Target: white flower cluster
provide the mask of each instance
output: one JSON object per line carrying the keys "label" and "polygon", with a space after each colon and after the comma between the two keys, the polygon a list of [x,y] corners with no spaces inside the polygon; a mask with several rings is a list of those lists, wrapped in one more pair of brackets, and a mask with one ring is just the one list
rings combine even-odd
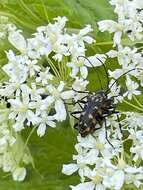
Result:
{"label": "white flower cluster", "polygon": [[[12,50],[7,51],[6,54],[8,61],[2,68],[6,75],[7,81],[2,83],[0,89],[0,95],[4,101],[8,104],[9,112],[8,116],[7,116],[12,128],[15,132],[17,134],[27,126],[34,126],[37,130],[37,134],[41,137],[44,135],[47,127],[55,128],[57,122],[60,122],[66,119],[67,113],[68,103],[72,104],[72,101],[76,101],[82,97],[82,94],[78,94],[75,90],[85,90],[88,83],[86,79],[88,75],[88,67],[98,66],[101,65],[99,58],[105,63],[106,55],[99,54],[87,57],[88,59],[85,58],[85,51],[86,53],[85,43],[90,44],[95,41],[87,34],[92,31],[91,25],[88,25],[76,34],[70,34],[66,31],[65,26],[67,19],[66,17],[56,17],[54,23],[50,23],[46,26],[37,27],[37,32],[33,34],[31,38],[26,39],[22,34],[20,30],[18,30],[14,27],[8,31],[8,40],[12,46],[13,46],[20,52],[17,54]],[[18,170],[18,172],[22,172]]]}
{"label": "white flower cluster", "polygon": [[[121,68],[118,68],[113,71],[110,71],[109,69],[109,73],[110,77],[115,78],[113,79],[119,81],[118,78],[119,78],[124,75],[125,75],[126,80],[125,85],[127,87],[127,91],[123,94],[123,96],[129,98],[127,99],[131,100],[133,95],[140,95],[141,93],[139,89],[139,83],[142,87],[143,85],[143,61],[142,52],[138,52],[138,49],[136,48],[132,48],[125,46],[127,47],[118,46],[118,50],[117,51],[113,50],[110,51],[106,54],[111,58],[116,58],[118,59],[119,67]],[[113,81],[111,81],[110,84],[112,87],[112,92],[114,89],[115,93],[117,88],[118,89],[120,89],[120,85],[116,86],[116,89],[115,86],[114,85],[112,86]],[[138,82],[133,80],[134,76],[138,81]]]}
{"label": "white flower cluster", "polygon": [[[79,134],[77,138],[78,142],[75,146],[75,148],[78,154],[73,156],[74,163],[63,166],[62,172],[67,175],[70,175],[77,171],[80,177],[80,181],[81,183],[75,186],[70,186],[72,190],[99,190],[112,189],[119,190],[125,187],[125,188],[130,189],[130,187],[134,189],[141,189],[143,180],[143,169],[142,165],[143,155],[143,144],[142,140],[143,134],[143,106],[135,96],[141,94],[141,88],[143,85],[143,62],[142,51],[135,47],[123,46],[122,41],[123,37],[128,38],[136,43],[135,39],[140,41],[143,37],[143,16],[142,18],[143,10],[142,11],[143,5],[142,1],[136,0],[128,1],[130,0],[111,0],[110,4],[115,6],[115,13],[117,13],[118,18],[118,22],[110,20],[99,21],[98,23],[100,32],[108,31],[110,33],[114,33],[113,41],[113,45],[117,50],[111,50],[105,54],[110,58],[117,58],[119,68],[112,70],[108,70],[109,75],[112,79],[109,84],[108,95],[110,97],[115,97],[115,103],[121,102],[125,103],[142,113],[130,112],[120,112],[120,123],[116,117],[116,114],[106,118],[108,130],[106,130],[104,121],[102,128],[95,131],[96,132],[83,138]],[[134,104],[125,99],[134,100],[135,104]],[[124,93],[121,93],[121,89],[124,85]],[[120,129],[121,124],[122,130],[122,134]]]}
{"label": "white flower cluster", "polygon": [[16,26],[14,24],[10,23],[8,17],[4,16],[0,16],[0,39],[3,39],[7,37],[7,36],[10,31],[16,30]]}
{"label": "white flower cluster", "polygon": [[126,112],[126,117],[124,121],[123,119],[123,123],[128,126],[128,131],[129,133],[128,140],[132,140],[132,144],[130,144],[130,152],[131,152],[133,156],[133,160],[140,163],[143,159],[143,138],[142,140],[143,132],[143,124],[142,126],[143,119],[143,115],[141,113],[131,112]]}
{"label": "white flower cluster", "polygon": [[[30,124],[38,126],[37,132],[39,136],[43,136],[45,132],[47,126],[56,127],[56,121],[62,121],[66,119],[66,111],[64,103],[65,101],[74,97],[74,90],[65,90],[68,86],[65,81],[62,80],[63,75],[59,72],[63,69],[67,69],[63,62],[62,62],[65,56],[72,62],[67,63],[67,67],[72,65],[72,70],[71,75],[76,79],[73,79],[73,83],[80,81],[78,78],[78,70],[86,79],[87,75],[87,69],[84,60],[78,60],[78,55],[85,55],[85,47],[84,42],[90,43],[94,42],[92,38],[86,35],[88,32],[92,31],[91,27],[88,25],[77,34],[70,35],[66,33],[64,28],[67,20],[66,17],[57,17],[55,23],[44,26],[37,28],[37,33],[35,33],[33,38],[27,39],[24,38],[20,31],[16,30],[9,32],[8,40],[15,48],[19,50],[21,54],[17,55],[11,50],[7,51],[8,64],[4,65],[3,69],[8,76],[10,80],[1,86],[0,93],[2,97],[7,97],[7,102],[9,102],[11,106],[10,110],[9,119],[14,120],[13,128],[17,131],[19,131],[24,128],[25,124],[30,125]],[[46,67],[38,63],[43,56],[48,59]],[[54,65],[52,61],[53,58],[56,64],[60,64],[59,68]]]}
{"label": "white flower cluster", "polygon": [[[122,122],[122,131],[128,131],[128,137],[122,140],[121,133],[118,128],[119,128],[119,124],[114,117],[108,119],[108,140],[113,144],[114,148],[111,146],[107,140],[105,128],[98,130],[92,135],[82,138],[79,134],[77,138],[78,142],[75,146],[75,148],[78,154],[72,156],[75,163],[64,165],[63,166],[62,172],[67,175],[70,175],[77,171],[80,177],[81,183],[75,186],[70,186],[72,190],[84,190],[82,189],[95,190],[93,189],[99,190],[112,189],[119,190],[125,185],[133,184],[137,189],[141,187],[143,178],[143,167],[139,164],[143,161],[142,138],[143,133],[142,126],[143,117],[141,114],[132,112],[123,113],[125,118]],[[125,151],[127,151],[123,146],[125,141],[130,142],[129,146],[128,151],[130,151],[130,155]]]}
{"label": "white flower cluster", "polygon": [[[131,40],[135,42],[143,39],[143,26],[142,28],[143,20],[143,3],[139,0],[132,0],[134,1],[126,0],[111,0],[110,3],[111,5],[115,6],[114,12],[117,14],[118,18],[118,22],[111,20],[98,21],[99,29],[102,32],[107,31],[114,34],[113,40],[114,44],[117,48],[117,50],[111,50],[106,54],[111,58],[117,58],[118,62],[120,68],[116,69],[113,71],[109,71],[109,75],[116,80],[121,76],[125,74],[126,80],[125,84],[127,88],[128,89],[123,96],[129,98],[127,99],[131,100],[133,95],[138,95],[142,93],[138,90],[139,85],[138,84],[138,83],[132,80],[132,77],[136,77],[139,81],[142,87],[143,85],[143,62],[142,51],[140,51],[136,48],[134,47],[132,48],[127,46],[123,47],[122,42],[123,39],[127,37]],[[116,88],[112,85],[111,86],[111,87],[115,88],[110,91],[114,90],[116,95],[116,89],[120,90],[120,86],[116,86]],[[120,98],[119,96],[119,100],[121,100]]]}
{"label": "white flower cluster", "polygon": [[108,20],[99,21],[98,24],[99,24],[99,28],[102,32],[107,31],[110,33],[114,33],[113,42],[114,40],[114,45],[120,45],[121,43],[121,39],[123,35],[124,34],[125,34],[132,40],[141,40],[143,37],[143,26],[142,28],[143,20],[143,2],[140,0],[131,0],[133,1],[127,0],[110,0],[110,4],[114,6],[115,6],[114,12],[116,13],[118,17],[118,21]]}
{"label": "white flower cluster", "polygon": [[24,150],[24,144],[19,134],[16,134],[14,130],[11,128],[11,124],[9,123],[7,119],[9,111],[8,109],[1,105],[0,118],[0,161],[0,166],[4,172],[11,172],[14,181],[23,181],[26,175],[26,170],[23,166],[26,164],[30,163],[32,160],[30,159],[32,159],[27,150]]}

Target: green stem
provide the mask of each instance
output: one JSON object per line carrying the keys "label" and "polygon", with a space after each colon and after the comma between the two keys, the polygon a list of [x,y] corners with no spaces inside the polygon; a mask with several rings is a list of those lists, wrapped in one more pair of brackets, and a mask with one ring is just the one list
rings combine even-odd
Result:
{"label": "green stem", "polygon": [[64,60],[64,66],[63,68],[64,72],[66,81],[67,80],[69,75],[68,73],[68,69],[67,65],[68,59],[66,56]]}
{"label": "green stem", "polygon": [[137,168],[138,167],[139,167],[142,162],[142,159],[138,159],[135,164]]}
{"label": "green stem", "polygon": [[60,75],[57,69],[51,60],[47,57],[46,58],[52,69],[55,75],[59,78],[60,78]]}
{"label": "green stem", "polygon": [[[124,45],[128,45],[132,46],[136,44],[137,43],[141,43],[142,45],[142,41],[136,41],[132,42],[131,40],[127,39],[122,39],[121,44]],[[96,46],[111,45],[113,44],[113,41],[109,41],[107,42],[101,42],[93,44]]]}
{"label": "green stem", "polygon": [[67,77],[65,73],[65,63],[63,58],[63,61],[59,63],[58,62],[58,67],[60,71],[61,79],[64,81],[66,81],[66,77]]}
{"label": "green stem", "polygon": [[129,141],[128,137],[127,139],[126,139],[122,141],[123,143],[127,141]]}
{"label": "green stem", "polygon": [[[31,136],[32,136],[33,133],[37,126],[33,127],[28,136],[24,144],[23,151],[21,156],[19,160],[19,164],[22,160],[24,155],[24,152],[26,149]],[[33,166],[33,163],[32,164]]]}
{"label": "green stem", "polygon": [[65,62],[64,64],[64,58],[63,61],[61,63],[61,74],[64,81],[66,80],[66,78],[64,70],[64,66]]}
{"label": "green stem", "polygon": [[141,50],[143,49],[143,46],[140,47],[136,49]]}
{"label": "green stem", "polygon": [[30,14],[34,19],[35,17],[35,20],[39,20],[41,22],[42,21],[36,14],[32,12],[30,8],[28,8],[28,6],[22,1],[24,0],[19,0],[19,3],[21,7],[25,12]]}
{"label": "green stem", "polygon": [[4,175],[3,174],[2,178],[6,178],[12,175],[10,174],[12,173],[9,173]]}
{"label": "green stem", "polygon": [[61,64],[61,69],[64,80],[66,80],[66,76],[64,70],[65,63],[64,62],[64,58],[62,62],[61,61],[62,66]]}
{"label": "green stem", "polygon": [[139,102],[135,96],[133,96],[134,99],[138,105],[142,108],[143,108],[143,105]]}
{"label": "green stem", "polygon": [[44,0],[41,0],[42,5],[44,10],[45,17],[48,23],[50,22],[49,19],[47,12],[46,7],[43,1]]}
{"label": "green stem", "polygon": [[61,65],[63,63],[59,63],[58,61],[58,69],[59,71],[60,77],[63,81],[63,77]]}
{"label": "green stem", "polygon": [[0,15],[5,16],[6,16],[13,19],[17,22],[30,29],[31,29],[33,32],[34,28],[32,25],[25,22],[24,22],[20,19],[14,15],[13,14],[2,11],[0,11]]}
{"label": "green stem", "polygon": [[125,100],[124,101],[125,103],[138,110],[142,112],[143,112],[143,109],[140,108],[129,102]]}
{"label": "green stem", "polygon": [[[24,145],[23,152],[24,155],[24,150],[26,149],[30,138],[35,130],[37,126],[33,127],[33,128],[30,132],[28,136]],[[42,179],[43,177],[35,166],[34,162],[33,161],[32,159],[32,165],[35,171],[39,174]],[[22,160],[23,156],[22,154],[22,156],[20,160]],[[28,151],[30,155],[29,148],[28,150]]]}
{"label": "green stem", "polygon": [[37,126],[33,127],[28,136],[25,142],[23,150],[25,150],[29,141],[30,138],[35,130]]}
{"label": "green stem", "polygon": [[110,42],[104,42],[96,43],[93,45],[97,46],[110,45],[114,44],[113,43],[113,41],[108,41]]}

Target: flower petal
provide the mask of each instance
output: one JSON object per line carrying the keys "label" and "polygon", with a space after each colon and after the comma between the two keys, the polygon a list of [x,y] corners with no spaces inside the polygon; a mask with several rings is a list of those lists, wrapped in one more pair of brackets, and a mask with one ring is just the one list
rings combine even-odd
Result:
{"label": "flower petal", "polygon": [[8,37],[9,42],[17,49],[22,53],[25,53],[27,45],[26,42],[25,38],[21,35],[19,31],[13,31],[15,32],[11,32]]}
{"label": "flower petal", "polygon": [[56,126],[56,123],[53,121],[49,121],[48,120],[47,125],[53,128],[57,127]]}
{"label": "flower petal", "polygon": [[72,71],[71,76],[74,77],[76,76],[79,70],[79,68],[77,67],[73,67]]}
{"label": "flower petal", "polygon": [[114,47],[116,43],[118,45],[119,45],[121,41],[121,38],[122,32],[120,31],[116,32],[115,32],[113,40],[114,42]]}
{"label": "flower petal", "polygon": [[76,186],[72,186],[71,184],[70,188],[73,190],[93,190],[95,186],[96,185],[92,182],[88,182],[84,183],[80,183],[80,184]]}
{"label": "flower petal", "polygon": [[80,68],[81,75],[85,80],[87,78],[88,72],[87,68],[84,66]]}
{"label": "flower petal", "polygon": [[45,134],[46,126],[44,123],[41,123],[38,128],[37,131],[37,135],[41,137]]}
{"label": "flower petal", "polygon": [[64,89],[64,82],[62,81],[60,81],[60,83],[57,89],[58,89],[59,93],[60,92]]}
{"label": "flower petal", "polygon": [[62,99],[68,99],[73,98],[73,97],[75,93],[71,90],[63,92],[61,94]]}
{"label": "flower petal", "polygon": [[78,170],[78,166],[75,164],[66,164],[68,165],[63,165],[62,173],[66,174],[67,175],[71,175]]}
{"label": "flower petal", "polygon": [[26,169],[23,167],[19,167],[17,168],[13,171],[12,176],[14,181],[23,181],[25,179],[26,175]]}
{"label": "flower petal", "polygon": [[62,121],[66,119],[66,112],[64,104],[62,100],[57,100],[55,103],[55,107],[56,113],[55,117],[58,121]]}

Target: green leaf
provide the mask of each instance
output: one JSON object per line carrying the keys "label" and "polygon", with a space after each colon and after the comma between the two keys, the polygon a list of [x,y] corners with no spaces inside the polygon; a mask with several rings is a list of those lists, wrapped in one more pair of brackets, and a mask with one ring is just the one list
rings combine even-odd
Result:
{"label": "green leaf", "polygon": [[[40,190],[65,190],[63,189],[68,190],[68,186],[71,184],[78,183],[77,176],[66,176],[61,173],[62,168],[62,164],[69,163],[72,159],[72,155],[74,152],[74,145],[76,141],[76,133],[70,127],[69,122],[65,122],[63,127],[60,123],[56,129],[47,128],[46,135],[42,138],[38,137],[36,133],[32,135],[32,136],[29,143],[29,147],[31,151],[32,156],[33,156],[36,168],[36,170],[35,170],[31,167],[27,166],[28,168],[28,175],[25,181],[21,183],[12,181],[11,176],[3,178],[5,174],[1,173],[1,185],[0,189],[5,190]],[[26,129],[23,134],[23,136],[27,136],[31,129]]]}

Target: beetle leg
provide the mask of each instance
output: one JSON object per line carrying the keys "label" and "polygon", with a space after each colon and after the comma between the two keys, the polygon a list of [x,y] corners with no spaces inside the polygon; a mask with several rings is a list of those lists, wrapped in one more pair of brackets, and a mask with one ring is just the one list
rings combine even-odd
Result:
{"label": "beetle leg", "polygon": [[101,126],[97,128],[95,128],[95,131],[102,128],[102,126]]}
{"label": "beetle leg", "polygon": [[119,128],[122,135],[123,131],[122,130],[122,125],[121,125],[118,113],[120,112],[116,112],[117,120],[119,124]]}
{"label": "beetle leg", "polygon": [[74,118],[79,120],[80,119],[75,116],[77,114],[81,114],[83,112],[81,111],[75,111],[70,113]]}
{"label": "beetle leg", "polygon": [[73,117],[78,120],[80,118],[78,118],[72,114],[71,113],[72,117]]}
{"label": "beetle leg", "polygon": [[109,110],[107,114],[103,114],[103,118],[110,116],[110,115],[120,113],[115,111],[116,110]]}
{"label": "beetle leg", "polygon": [[81,104],[79,103],[81,102],[77,102],[81,109],[83,110],[83,108]]}
{"label": "beetle leg", "polygon": [[79,100],[80,103],[85,104],[87,103],[87,101],[81,100]]}
{"label": "beetle leg", "polygon": [[110,142],[108,138],[107,129],[106,117],[105,119],[104,117],[105,129],[105,136],[108,143],[115,149],[114,147]]}
{"label": "beetle leg", "polygon": [[78,126],[77,128],[78,124],[79,123],[75,123],[74,125],[74,129],[78,129]]}
{"label": "beetle leg", "polygon": [[80,99],[81,100],[82,100],[88,97],[88,95],[85,96]]}
{"label": "beetle leg", "polygon": [[119,116],[119,112],[114,110],[113,114],[116,114],[118,123],[119,123],[119,127],[121,134],[123,133],[122,128],[122,126],[120,122]]}
{"label": "beetle leg", "polygon": [[78,103],[80,103],[84,104],[88,102],[83,100],[89,96],[85,96],[79,100],[75,101],[77,102],[69,103],[64,101],[64,104],[70,105],[74,105]]}
{"label": "beetle leg", "polygon": [[73,87],[72,89],[73,91],[79,93],[85,93],[92,94],[92,92],[86,91],[81,91],[75,90]]}

